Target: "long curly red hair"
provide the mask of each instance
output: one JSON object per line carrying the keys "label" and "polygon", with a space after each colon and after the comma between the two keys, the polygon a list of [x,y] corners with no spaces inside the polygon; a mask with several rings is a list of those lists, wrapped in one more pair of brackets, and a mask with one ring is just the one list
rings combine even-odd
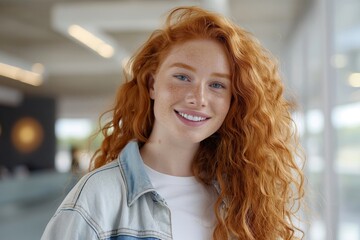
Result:
{"label": "long curly red hair", "polygon": [[205,184],[209,185],[216,181],[220,190],[215,210],[218,221],[212,237],[217,240],[230,239],[263,240],[296,239],[297,232],[303,233],[292,221],[299,208],[299,201],[303,196],[303,186],[304,178],[300,167],[297,163],[298,156],[302,159],[294,125],[291,116],[292,104],[283,97],[284,88],[280,78],[277,63],[252,35],[222,16],[196,7],[181,7],[170,11],[163,29],[155,31],[130,61],[129,68],[125,75],[126,81],[119,89],[112,113],[112,119],[101,128],[104,138],[101,146],[92,159],[91,171],[117,158],[120,152],[130,140],[135,139],[142,145],[146,142],[150,135],[154,121],[153,103],[149,95],[149,80],[156,71],[169,50],[176,44],[195,38],[212,39],[222,44],[228,54],[231,71],[232,96],[230,109],[222,126],[215,134],[202,141],[193,162],[193,174]]}

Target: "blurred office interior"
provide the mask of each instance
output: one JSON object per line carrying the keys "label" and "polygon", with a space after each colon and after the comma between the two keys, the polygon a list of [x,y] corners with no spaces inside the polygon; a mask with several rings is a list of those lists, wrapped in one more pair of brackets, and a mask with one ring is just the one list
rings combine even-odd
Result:
{"label": "blurred office interior", "polygon": [[97,130],[100,114],[110,109],[117,87],[122,83],[121,72],[123,66],[131,55],[161,23],[166,12],[175,6],[196,5],[223,13],[256,36],[279,60],[287,90],[286,95],[297,100],[299,107],[294,115],[307,157],[305,168],[307,179],[306,209],[302,210],[303,228],[307,240],[360,240],[360,0],[200,0],[196,1],[170,0],[128,0],[106,1],[66,0],[0,0],[0,239],[39,239],[45,226],[66,194],[82,173],[86,171],[91,155],[100,144],[101,135],[88,140]]}

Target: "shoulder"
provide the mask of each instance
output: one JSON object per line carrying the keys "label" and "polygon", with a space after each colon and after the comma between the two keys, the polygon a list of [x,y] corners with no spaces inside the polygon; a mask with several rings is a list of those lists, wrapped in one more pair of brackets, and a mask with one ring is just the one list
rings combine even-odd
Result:
{"label": "shoulder", "polygon": [[58,239],[53,236],[65,236],[60,239],[78,239],[79,235],[88,239],[98,239],[99,234],[112,229],[111,227],[115,221],[116,217],[122,209],[126,207],[126,197],[124,183],[118,162],[116,160],[83,176],[66,197],[49,223],[42,239]]}
{"label": "shoulder", "polygon": [[[60,208],[76,208],[91,209],[96,203],[96,207],[100,207],[103,201],[107,201],[106,206],[112,200],[116,197],[118,201],[121,197],[126,195],[124,191],[125,191],[124,182],[118,162],[115,160],[89,173],[82,177],[79,181],[69,193],[63,202]],[[110,199],[107,197],[111,197]]]}

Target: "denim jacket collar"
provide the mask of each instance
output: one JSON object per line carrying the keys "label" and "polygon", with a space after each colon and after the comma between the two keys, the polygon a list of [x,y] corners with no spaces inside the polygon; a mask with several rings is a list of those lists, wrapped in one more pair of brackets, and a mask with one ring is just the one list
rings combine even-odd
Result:
{"label": "denim jacket collar", "polygon": [[[144,164],[139,151],[139,147],[137,141],[133,140],[128,143],[122,151],[118,159],[119,165],[121,170],[124,177],[124,181],[127,189],[127,203],[129,207],[141,196],[146,193],[151,192],[153,193],[153,198],[157,201],[162,202],[165,200],[158,194],[157,194],[147,174],[143,165]],[[213,181],[213,185],[215,188],[218,194],[220,194],[221,190],[219,185],[217,181]],[[223,201],[223,206],[226,205],[226,201]]]}
{"label": "denim jacket collar", "polygon": [[151,182],[144,168],[143,164],[144,164],[139,151],[139,147],[137,141],[130,141],[125,147],[120,154],[118,160],[122,174],[124,177],[124,181],[126,185],[127,191],[127,203],[129,207],[142,195],[148,192],[155,192],[155,190],[151,183]]}

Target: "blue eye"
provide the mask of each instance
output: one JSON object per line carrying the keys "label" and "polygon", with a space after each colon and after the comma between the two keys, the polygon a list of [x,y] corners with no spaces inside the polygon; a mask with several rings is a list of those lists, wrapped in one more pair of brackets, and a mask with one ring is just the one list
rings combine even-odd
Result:
{"label": "blue eye", "polygon": [[189,77],[185,75],[179,74],[178,75],[174,75],[174,77],[182,81],[189,81]]}
{"label": "blue eye", "polygon": [[219,83],[213,83],[209,85],[212,87],[218,89],[225,88],[225,86],[223,84]]}

